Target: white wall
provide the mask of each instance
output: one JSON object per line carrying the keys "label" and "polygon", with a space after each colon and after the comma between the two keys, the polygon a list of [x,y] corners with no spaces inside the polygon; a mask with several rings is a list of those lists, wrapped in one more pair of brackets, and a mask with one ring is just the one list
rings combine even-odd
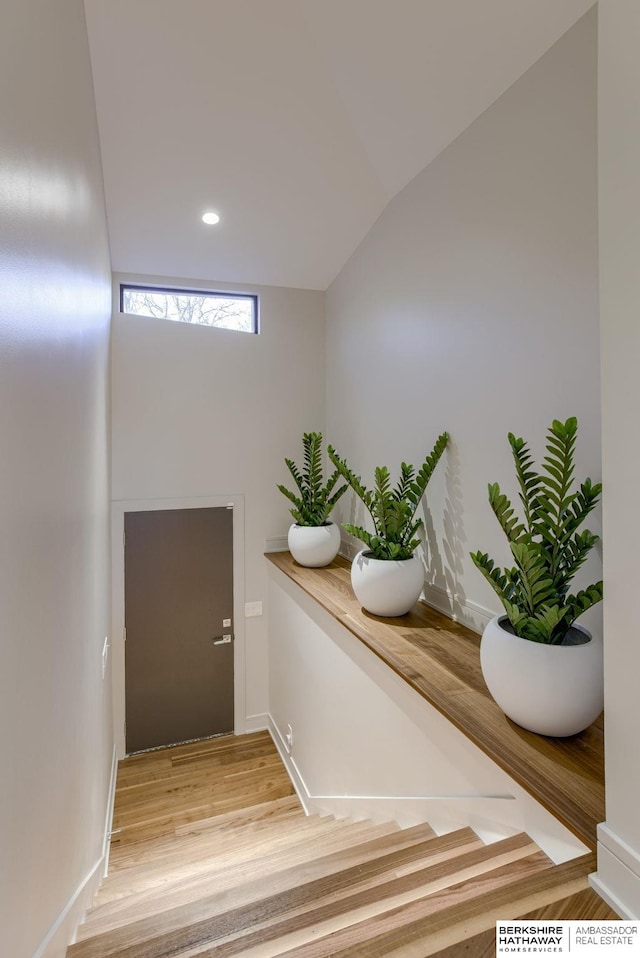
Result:
{"label": "white wall", "polygon": [[[550,420],[577,414],[580,425],[576,474],[600,478],[599,348],[598,331],[596,161],[596,12],[590,12],[508,91],[392,201],[329,290],[327,297],[327,436],[367,481],[378,463],[396,470],[403,459],[418,464],[444,428],[452,435],[450,448],[428,491],[428,599],[480,629],[488,611],[499,611],[499,601],[469,559],[469,550],[483,549],[504,563],[511,557],[487,501],[487,482],[495,481],[515,495],[512,460],[506,437],[509,430],[527,438],[539,458]],[[583,579],[601,577],[597,554],[585,569]],[[590,525],[598,531],[597,514]]]}
{"label": "white wall", "polygon": [[[269,654],[271,681],[270,727],[302,801],[310,812],[397,822],[404,826],[426,821],[439,833],[470,825],[487,842],[525,830],[556,863],[586,852],[587,848],[442,715],[276,567],[269,568]],[[286,747],[288,729],[292,730],[292,747]]]}
{"label": "white wall", "polygon": [[637,106],[640,95],[640,7],[635,0],[599,0],[599,193],[603,424],[604,520],[606,761],[607,802],[606,825],[600,831],[597,885],[622,912],[640,918],[640,763],[637,758],[640,723],[638,618],[636,604],[638,573],[637,545],[640,540],[640,517],[637,506],[640,455],[636,439],[637,410],[640,406],[640,325],[637,318],[640,299],[640,272],[637,265],[640,246],[640,131]]}
{"label": "white wall", "polygon": [[3,761],[0,794],[0,953],[13,958],[63,954],[102,854],[112,752],[109,680],[102,678],[102,647],[108,631],[108,343],[110,316],[110,271],[97,132],[82,0],[4,0],[0,42],[0,222],[0,527],[0,753]]}
{"label": "white wall", "polygon": [[[269,539],[285,536],[290,520],[286,500],[275,487],[288,479],[284,456],[300,460],[302,432],[324,427],[324,294],[316,291],[250,286],[242,289],[260,296],[261,332],[255,335],[114,314],[112,359],[113,381],[113,500],[187,499],[231,495],[245,496],[245,601],[266,600],[264,552]],[[269,702],[265,616],[246,619],[246,708],[249,728],[264,722]],[[161,285],[208,286],[193,280],[144,277]],[[116,275],[116,282],[142,278]]]}

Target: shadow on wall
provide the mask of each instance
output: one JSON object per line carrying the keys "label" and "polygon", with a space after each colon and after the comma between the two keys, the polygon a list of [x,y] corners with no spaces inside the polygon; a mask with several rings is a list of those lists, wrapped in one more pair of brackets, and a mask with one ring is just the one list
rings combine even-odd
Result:
{"label": "shadow on wall", "polygon": [[[367,528],[368,514],[363,502],[350,490],[339,505],[342,506],[341,512],[345,513],[345,508],[343,504],[349,503],[348,513],[346,516],[341,514],[339,521]],[[358,539],[348,533],[342,528],[341,532],[342,538],[342,553],[349,559],[353,559],[358,552],[364,548],[364,544]]]}
{"label": "shadow on wall", "polygon": [[[425,498],[422,507],[424,525],[418,534],[423,542],[417,553],[422,552],[422,560],[425,571],[425,599],[457,621],[464,621],[469,616],[465,612],[466,595],[461,584],[461,578],[467,539],[464,530],[460,458],[458,446],[450,436],[446,452],[445,483],[445,500],[443,518],[444,533],[441,551],[432,514]],[[368,527],[368,513],[362,501],[351,492],[339,503],[333,517],[336,522]],[[350,560],[363,548],[363,543],[341,529],[342,540],[341,553]]]}
{"label": "shadow on wall", "polygon": [[426,588],[434,590],[438,595],[438,608],[446,612],[456,621],[464,621],[464,614],[466,598],[461,582],[463,568],[462,559],[465,552],[467,540],[464,531],[460,460],[459,450],[455,440],[450,437],[447,448],[445,474],[445,501],[443,517],[443,528],[444,532],[442,544],[444,559],[439,547],[437,536],[430,508],[425,502],[423,506],[424,528],[424,561],[426,568]]}
{"label": "shadow on wall", "polygon": [[[418,534],[421,540],[417,553],[421,558],[424,570],[424,598],[428,604],[480,634],[492,614],[468,601],[462,584],[465,557],[468,552],[467,538],[465,530],[461,475],[461,463],[459,446],[450,436],[443,464],[445,469],[444,482],[444,503],[441,542],[438,536],[427,497],[422,500],[423,525]],[[334,521],[368,527],[369,519],[365,506],[357,496],[350,491],[339,503],[333,516]],[[363,548],[363,543],[341,529],[341,554],[350,560]]]}

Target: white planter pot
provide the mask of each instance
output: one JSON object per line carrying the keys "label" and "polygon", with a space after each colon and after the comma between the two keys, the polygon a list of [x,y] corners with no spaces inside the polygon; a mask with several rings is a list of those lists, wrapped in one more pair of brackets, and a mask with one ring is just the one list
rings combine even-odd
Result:
{"label": "white planter pot", "polygon": [[354,558],[351,569],[351,580],[354,593],[364,609],[376,615],[387,617],[399,616],[408,612],[418,599],[424,584],[424,576],[422,564],[415,556],[405,560],[382,560],[374,558],[363,549]]}
{"label": "white planter pot", "polygon": [[331,563],[335,558],[339,550],[341,540],[340,527],[331,522],[321,526],[301,526],[295,523],[290,526],[288,533],[288,545],[293,558],[301,565],[307,567],[322,567]]}
{"label": "white planter pot", "polygon": [[580,626],[574,625],[570,631],[584,635],[584,644],[562,645],[549,645],[523,639],[505,630],[499,623],[509,621],[504,614],[493,618],[485,628],[481,642],[481,667],[486,684],[495,701],[509,718],[522,727],[542,735],[561,737],[576,734],[589,726],[601,713],[604,703],[602,642]]}

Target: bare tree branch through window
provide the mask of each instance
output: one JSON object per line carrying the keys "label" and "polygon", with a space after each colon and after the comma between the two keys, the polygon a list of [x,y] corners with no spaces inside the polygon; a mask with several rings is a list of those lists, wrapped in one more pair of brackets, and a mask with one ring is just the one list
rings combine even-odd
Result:
{"label": "bare tree branch through window", "polygon": [[121,311],[126,313],[166,320],[252,333],[257,332],[257,297],[250,295],[227,295],[223,293],[204,293],[169,289],[133,287],[122,285],[121,290]]}

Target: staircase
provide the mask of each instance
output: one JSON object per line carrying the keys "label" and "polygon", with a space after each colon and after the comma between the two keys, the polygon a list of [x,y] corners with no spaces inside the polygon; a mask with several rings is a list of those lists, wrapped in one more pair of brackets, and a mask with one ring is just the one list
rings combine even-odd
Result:
{"label": "staircase", "polygon": [[[66,958],[191,958],[209,956],[316,958],[390,955],[425,958],[494,926],[496,918],[514,917],[585,888],[584,864],[554,866],[527,835],[519,834],[487,846],[468,828],[437,837],[426,823],[408,828],[305,815],[281,773],[268,735],[245,736],[239,761],[228,761],[235,739],[214,739],[210,745],[181,746],[170,760],[169,750],[124,760],[119,776],[110,871]],[[154,756],[171,767],[154,771]]]}

